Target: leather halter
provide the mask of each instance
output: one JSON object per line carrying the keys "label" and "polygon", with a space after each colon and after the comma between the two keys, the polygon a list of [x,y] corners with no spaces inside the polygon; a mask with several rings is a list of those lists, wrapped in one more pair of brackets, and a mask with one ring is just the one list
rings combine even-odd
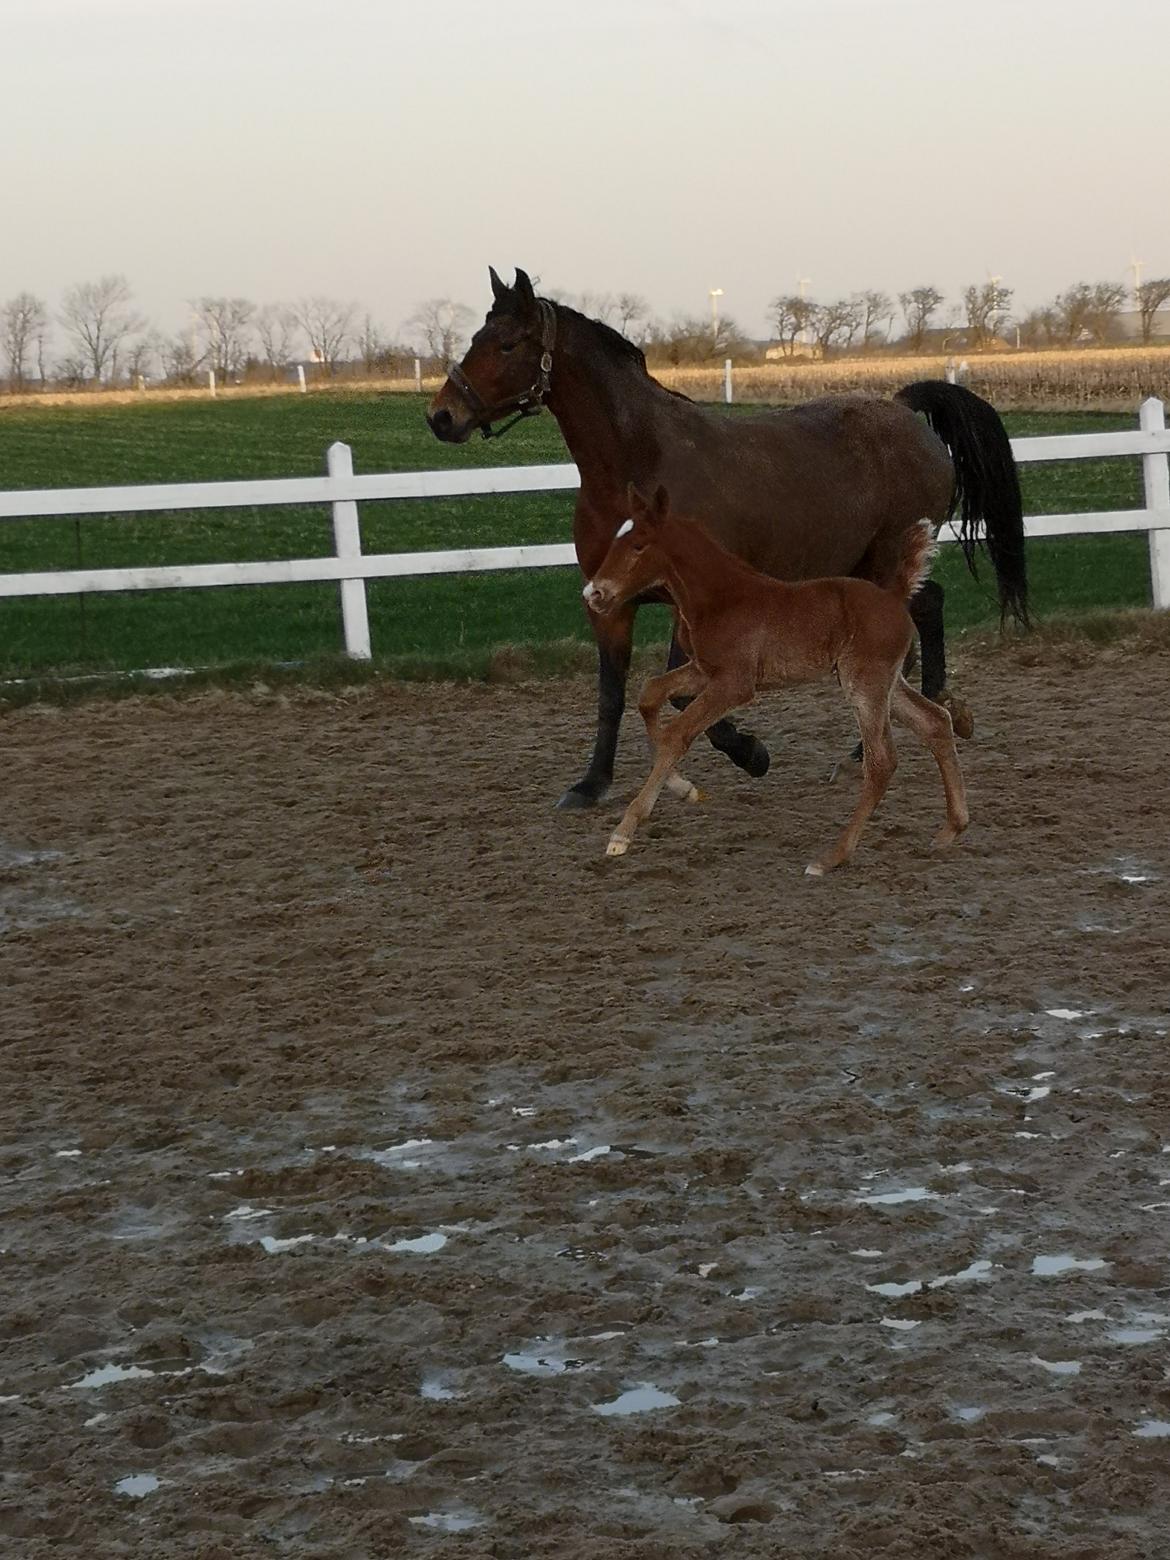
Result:
{"label": "leather halter", "polygon": [[[539,414],[550,389],[554,347],[556,339],[556,316],[553,304],[544,298],[537,300],[542,320],[541,354],[538,378],[528,389],[506,400],[490,409],[471,384],[460,365],[452,364],[448,371],[448,378],[462,397],[476,418],[484,438],[500,437],[522,418]],[[491,422],[510,412],[516,412],[514,416],[498,430],[493,430]]]}

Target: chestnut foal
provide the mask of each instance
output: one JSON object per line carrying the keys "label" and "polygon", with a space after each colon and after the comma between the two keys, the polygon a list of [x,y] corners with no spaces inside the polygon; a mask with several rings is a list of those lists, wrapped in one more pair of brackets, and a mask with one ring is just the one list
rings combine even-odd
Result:
{"label": "chestnut foal", "polygon": [[[672,515],[664,486],[648,501],[631,485],[628,492],[631,516],[620,526],[601,566],[582,591],[591,612],[606,615],[651,588],[665,588],[678,612],[680,642],[692,657],[684,665],[647,681],[638,702],[656,756],[651,773],[610,839],[607,855],[625,854],[639,824],[650,814],[663,787],[694,801],[700,793],[674,768],[696,737],[729,711],[749,703],[758,690],[811,681],[835,671],[856,715],[864,748],[864,787],[852,817],[836,843],[805,870],[820,876],[849,859],[867,821],[887,789],[897,763],[890,725],[891,715],[912,728],[932,752],[940,770],[946,797],[947,821],[934,837],[934,846],[950,845],[967,827],[968,812],[949,713],[910,688],[901,673],[915,630],[906,602],[926,579],[934,549],[932,522],[925,519],[908,531],[902,560],[889,590],[857,578],[818,579],[792,584],[766,577],[729,553],[696,524]],[[658,719],[667,700],[689,698],[684,710],[665,728]]]}

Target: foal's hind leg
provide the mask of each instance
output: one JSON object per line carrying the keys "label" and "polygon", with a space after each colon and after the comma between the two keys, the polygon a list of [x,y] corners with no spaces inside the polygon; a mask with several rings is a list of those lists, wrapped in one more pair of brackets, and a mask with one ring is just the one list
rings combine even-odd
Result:
{"label": "foal's hind leg", "polygon": [[[770,755],[762,743],[750,732],[739,730],[731,720],[723,719],[711,725],[707,732],[708,739],[717,750],[725,753],[735,765],[754,778],[762,777],[770,768]],[[668,669],[680,668],[690,654],[680,643],[679,631],[676,624],[668,655]],[[671,696],[675,707],[681,711],[689,701],[684,695]]]}
{"label": "foal's hind leg", "polygon": [[854,708],[861,734],[864,764],[862,790],[853,814],[835,845],[806,867],[806,875],[820,876],[843,864],[853,854],[865,825],[884,795],[897,766],[897,757],[889,721],[890,697],[888,685],[883,680],[879,685],[871,678],[861,685],[853,684],[842,671],[842,682]]}
{"label": "foal's hind leg", "polygon": [[921,647],[921,683],[923,696],[949,711],[956,735],[967,739],[973,735],[974,721],[968,705],[946,688],[945,636],[943,611],[945,594],[942,584],[928,578],[909,601],[908,607],[918,633]]}
{"label": "foal's hind leg", "polygon": [[946,798],[947,824],[937,832],[932,842],[935,847],[949,845],[966,829],[969,819],[964,784],[959,764],[950,717],[945,709],[916,692],[900,677],[895,685],[891,700],[891,712],[894,718],[911,727],[932,752],[941,774]]}

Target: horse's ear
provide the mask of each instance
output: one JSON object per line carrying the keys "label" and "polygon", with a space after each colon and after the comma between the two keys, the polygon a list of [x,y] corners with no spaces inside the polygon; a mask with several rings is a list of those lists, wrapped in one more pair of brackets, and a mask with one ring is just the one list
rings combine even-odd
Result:
{"label": "horse's ear", "polygon": [[511,291],[501,279],[493,267],[489,265],[489,274],[494,298],[497,303],[502,303],[509,295]]}
{"label": "horse's ear", "polygon": [[669,509],[669,495],[665,485],[659,483],[654,494],[653,508],[656,519],[660,521],[665,518]]}
{"label": "horse's ear", "polygon": [[526,308],[534,307],[536,302],[535,292],[531,281],[527,273],[520,268],[516,268],[515,281],[515,292],[521,304]]}
{"label": "horse's ear", "polygon": [[649,506],[645,498],[634,482],[630,481],[627,486],[627,503],[630,510],[643,513],[648,510]]}

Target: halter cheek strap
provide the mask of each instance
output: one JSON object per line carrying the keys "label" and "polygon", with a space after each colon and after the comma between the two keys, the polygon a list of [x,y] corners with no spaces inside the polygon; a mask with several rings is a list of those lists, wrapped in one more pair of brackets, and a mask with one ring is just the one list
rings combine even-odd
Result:
{"label": "halter cheek strap", "polygon": [[[556,336],[556,316],[554,306],[546,299],[538,299],[542,322],[541,354],[538,377],[531,387],[490,409],[469,381],[461,366],[456,364],[449,368],[448,377],[475,416],[484,438],[500,437],[522,418],[539,414],[551,387],[551,374]],[[509,412],[516,413],[503,427],[493,431],[491,422]]]}

